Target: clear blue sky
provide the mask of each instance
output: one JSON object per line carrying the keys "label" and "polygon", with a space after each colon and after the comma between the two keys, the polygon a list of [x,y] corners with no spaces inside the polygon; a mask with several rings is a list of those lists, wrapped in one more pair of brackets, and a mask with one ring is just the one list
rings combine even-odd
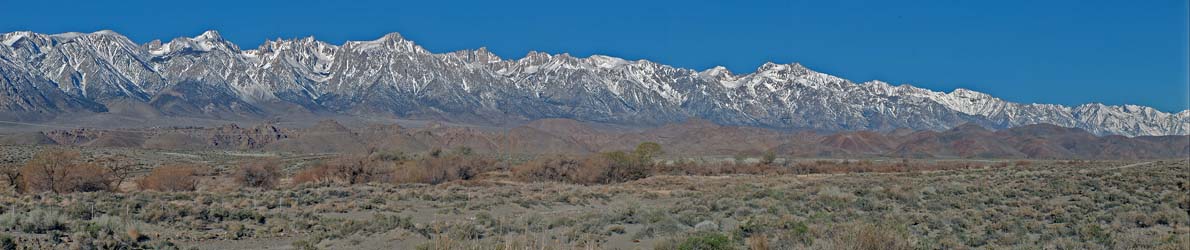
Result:
{"label": "clear blue sky", "polygon": [[1147,105],[1166,111],[1187,110],[1188,74],[1187,0],[1117,1],[929,1],[893,3],[882,1],[592,1],[588,3],[477,1],[356,1],[348,4],[331,1],[139,1],[12,1],[0,2],[0,32],[24,30],[47,33],[112,29],[140,42],[194,35],[213,28],[244,48],[254,48],[266,39],[312,36],[337,44],[347,40],[371,40],[389,32],[398,32],[437,53],[485,46],[504,58],[519,58],[532,50],[577,55],[604,54],[632,59],[646,59],[681,67],[703,69],[722,64],[737,73],[750,72],[768,60],[780,63],[799,62],[814,69],[860,82],[875,79],[947,91],[961,87],[989,93],[1013,101],[1075,105],[1089,102]]}

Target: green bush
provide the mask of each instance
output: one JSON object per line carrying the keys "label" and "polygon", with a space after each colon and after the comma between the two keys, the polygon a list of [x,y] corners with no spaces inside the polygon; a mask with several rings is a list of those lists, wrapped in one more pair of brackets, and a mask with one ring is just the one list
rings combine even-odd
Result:
{"label": "green bush", "polygon": [[678,247],[679,250],[730,250],[736,248],[730,238],[725,235],[718,233],[700,233],[700,234],[690,237],[681,243]]}
{"label": "green bush", "polygon": [[11,212],[0,215],[0,229],[7,231],[16,231],[28,233],[46,233],[52,231],[62,231],[67,229],[66,221],[68,220],[67,216],[63,215],[57,211],[37,209],[29,212]]}

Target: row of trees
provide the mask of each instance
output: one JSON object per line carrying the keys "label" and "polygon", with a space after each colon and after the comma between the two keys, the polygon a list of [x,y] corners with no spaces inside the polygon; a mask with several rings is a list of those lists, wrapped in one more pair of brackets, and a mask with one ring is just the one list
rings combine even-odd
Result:
{"label": "row of trees", "polygon": [[[79,151],[60,149],[47,149],[37,153],[23,165],[1,167],[0,174],[11,189],[23,193],[33,193],[50,192],[54,193],[116,191],[125,183],[129,181],[138,167],[137,162],[124,155],[107,156],[85,161]],[[197,189],[199,177],[207,173],[208,169],[200,166],[179,164],[154,168],[147,174],[134,183],[142,190],[173,191],[192,191]],[[237,182],[254,187],[270,187],[275,185],[280,175],[280,162],[272,159],[264,161],[253,161],[240,168],[233,177]]]}
{"label": "row of trees", "polygon": [[[781,174],[804,168],[813,172],[822,172],[825,164],[804,167],[776,166],[773,153],[767,154],[757,164],[733,163],[693,163],[681,161],[661,165],[654,159],[664,153],[660,144],[645,141],[630,151],[612,151],[579,158],[565,157],[548,157],[520,164],[510,169],[513,177],[523,181],[553,181],[583,184],[607,184],[637,180],[656,174],[700,175],[735,174]],[[450,181],[471,179],[485,172],[501,170],[494,159],[473,155],[470,150],[463,148],[449,151],[435,150],[423,157],[409,157],[403,154],[377,153],[339,156],[321,161],[294,174],[292,180],[295,185],[310,183],[320,184],[351,185],[374,182],[389,183],[417,183],[436,184]],[[77,150],[50,149],[36,153],[24,166],[1,168],[0,173],[15,190],[27,193],[50,192],[58,193],[118,190],[131,176],[137,168],[135,161],[124,156],[111,156],[85,161]],[[210,168],[192,165],[168,165],[154,168],[135,182],[141,190],[176,191],[190,191],[198,189],[200,176],[210,175]],[[264,158],[243,163],[229,176],[238,186],[267,189],[277,187],[285,175],[282,170],[284,164],[280,159]],[[830,169],[840,168],[832,165]]]}
{"label": "row of trees", "polygon": [[473,155],[469,149],[461,148],[450,151],[433,150],[426,157],[412,158],[399,155],[376,153],[365,155],[345,155],[324,161],[310,168],[305,169],[296,173],[292,179],[295,184],[313,183],[345,185],[351,185],[374,182],[383,183],[417,183],[436,184],[456,180],[465,180],[473,178],[483,172],[494,170],[496,161],[485,157]]}
{"label": "row of trees", "polygon": [[11,188],[19,192],[52,192],[56,193],[101,191],[114,190],[124,183],[131,175],[136,167],[126,156],[112,156],[100,158],[92,161],[83,161],[80,153],[76,151],[57,149],[51,149],[38,152],[24,166],[11,166],[0,169],[0,173]]}
{"label": "row of trees", "polygon": [[583,158],[555,157],[542,159],[519,165],[511,169],[513,176],[523,181],[554,181],[584,184],[603,184],[623,182],[645,178],[655,172],[656,165],[654,158],[664,153],[660,145],[652,142],[640,143],[633,151],[611,151]]}
{"label": "row of trees", "polygon": [[[313,183],[325,183],[351,185],[373,182],[400,183],[422,183],[435,184],[448,181],[470,179],[495,167],[495,160],[472,155],[469,149],[457,149],[448,152],[436,150],[424,157],[414,159],[401,155],[375,153],[362,155],[342,155],[322,161],[293,175],[294,184]],[[123,156],[112,156],[85,161],[78,151],[59,149],[49,149],[37,153],[23,165],[0,167],[0,174],[13,190],[23,193],[51,192],[56,193],[110,191],[116,191],[129,180],[136,169],[135,161]],[[211,175],[211,169],[203,166],[178,164],[156,167],[135,181],[138,189],[164,191],[192,191],[198,189],[200,177]],[[279,185],[284,175],[281,167],[285,165],[280,159],[266,158],[243,162],[229,177],[237,186],[257,188],[273,188]]]}

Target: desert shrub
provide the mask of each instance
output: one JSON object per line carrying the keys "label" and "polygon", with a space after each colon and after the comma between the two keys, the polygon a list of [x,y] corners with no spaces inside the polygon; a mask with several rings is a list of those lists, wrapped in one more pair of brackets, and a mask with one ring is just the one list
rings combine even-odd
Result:
{"label": "desert shrub", "polygon": [[571,158],[559,157],[546,158],[528,162],[517,166],[511,170],[514,177],[523,181],[553,181],[583,184],[606,184],[630,181],[645,178],[655,172],[653,158],[662,153],[660,146],[655,143],[647,142],[639,144],[636,149],[630,152],[620,151],[612,151],[590,156],[580,160]]}
{"label": "desert shrub", "polygon": [[902,250],[915,249],[909,241],[909,235],[905,232],[892,227],[867,224],[859,224],[847,228],[842,232],[838,232],[833,239],[836,246],[840,249],[870,249],[893,250]]}
{"label": "desert shrub", "polygon": [[96,161],[98,165],[107,171],[112,180],[112,184],[111,185],[113,189],[118,189],[132,174],[136,167],[135,162],[128,157],[123,155],[115,155],[117,156],[112,156],[101,158]]}
{"label": "desert shrub", "polygon": [[[616,161],[608,157],[609,154],[602,154],[583,159],[580,163],[579,168],[575,169],[575,173],[570,178],[559,180],[557,181],[564,181],[581,184],[600,184],[615,183],[611,179],[613,167],[615,167]],[[612,157],[617,157],[613,155]]]}
{"label": "desert shrub", "polygon": [[34,155],[21,170],[22,185],[27,191],[36,192],[41,192],[48,191],[59,192],[56,188],[65,176],[67,171],[82,157],[78,151],[58,150],[44,150]]}
{"label": "desert shrub", "polygon": [[677,245],[675,249],[680,250],[726,250],[737,249],[733,241],[727,236],[719,233],[709,232],[703,232],[690,236]]}
{"label": "desert shrub", "polygon": [[371,159],[377,161],[397,161],[395,162],[404,161],[411,158],[403,152],[397,151],[385,151],[381,152],[373,152],[370,156]]}
{"label": "desert shrub", "polygon": [[39,152],[20,169],[21,189],[27,192],[43,192],[50,191],[55,193],[105,191],[112,189],[112,178],[107,170],[94,164],[80,162],[81,156],[78,151],[52,149]]}
{"label": "desert shrub", "polygon": [[773,248],[770,245],[768,237],[763,234],[747,238],[745,241],[749,249],[754,250],[768,250]]}
{"label": "desert shrub", "polygon": [[320,166],[327,169],[327,173],[337,181],[345,183],[349,185],[360,184],[370,182],[387,172],[383,169],[375,164],[366,157],[355,155],[348,155],[335,158],[325,162]]}
{"label": "desert shrub", "polygon": [[193,191],[197,189],[198,181],[198,177],[201,169],[195,166],[177,165],[172,166],[164,166],[155,168],[146,176],[141,179],[138,183],[141,189],[161,191]]}
{"label": "desert shrub", "polygon": [[512,175],[519,180],[524,181],[558,181],[577,182],[573,179],[581,165],[581,161],[576,159],[561,157],[551,157],[549,158],[539,159],[527,162],[516,166],[511,169]]}
{"label": "desert shrub", "polygon": [[396,166],[395,172],[392,176],[392,180],[397,183],[416,183],[437,184],[449,181],[471,179],[481,173],[487,171],[494,169],[494,162],[485,158],[463,154],[450,154],[437,157],[424,158],[417,160],[404,162]]}
{"label": "desert shrub", "polygon": [[295,184],[314,183],[321,183],[330,182],[332,179],[329,173],[327,168],[320,166],[317,166],[308,168],[299,171],[293,175],[292,179]]}
{"label": "desert shrub", "polygon": [[405,156],[373,155],[369,157],[352,155],[335,158],[313,167],[298,172],[293,178],[295,183],[320,183],[331,182],[349,185],[373,182],[416,183],[436,184],[456,180],[465,180],[473,178],[482,172],[494,170],[494,162],[488,159],[474,155],[470,149],[464,148],[459,148],[449,152],[438,150],[431,152],[428,157],[424,157],[417,159],[409,159]]}
{"label": "desert shrub", "polygon": [[460,146],[455,148],[451,150],[450,154],[456,156],[469,156],[473,154],[473,149],[469,147],[464,146]]}
{"label": "desert shrub", "polygon": [[9,165],[0,165],[0,177],[2,177],[6,184],[9,189],[14,192],[22,192],[21,176],[20,171],[20,167],[15,165]]}
{"label": "desert shrub", "polygon": [[[640,179],[647,177],[651,174],[653,165],[651,153],[641,151],[639,146],[637,150],[630,153],[626,153],[618,151],[603,154],[603,155],[587,163],[593,167],[588,169],[601,170],[602,176],[595,175],[601,178],[598,182],[605,183],[612,183],[623,182]],[[651,150],[649,146],[645,150]],[[642,145],[647,145],[643,142]]]}
{"label": "desert shrub", "polygon": [[589,184],[604,184],[624,182],[645,178],[651,175],[654,171],[654,165],[653,158],[663,153],[659,144],[651,142],[645,142],[640,144],[632,152],[617,151],[607,152],[585,159],[578,170],[574,179],[576,183]]}
{"label": "desert shrub", "polygon": [[776,152],[772,150],[770,150],[765,152],[761,159],[761,164],[768,165],[775,163],[777,157],[776,156]]}
{"label": "desert shrub", "polygon": [[[900,172],[923,171],[956,170],[978,168],[985,166],[970,162],[960,161],[934,161],[930,162],[920,161],[903,160],[891,162],[874,162],[870,160],[857,161],[845,160],[841,161],[825,160],[821,160],[810,162],[799,162],[795,164],[785,163],[788,165],[788,172],[795,174],[804,174],[827,173],[837,174],[842,173],[864,173],[868,172],[885,173]],[[998,163],[997,165],[1005,165],[1008,163]]]}
{"label": "desert shrub", "polygon": [[749,162],[747,161],[751,158],[750,155],[744,152],[740,152],[735,154],[732,157],[733,163],[737,164],[738,165],[742,165]]}
{"label": "desert shrub", "polygon": [[28,191],[37,192],[52,191],[56,192],[59,191],[55,189],[66,175],[66,171],[72,167],[82,157],[78,151],[58,150],[44,150],[34,155],[21,170],[22,186]]}
{"label": "desert shrub", "polygon": [[15,231],[27,233],[34,233],[38,234],[45,233],[52,231],[60,231],[68,229],[67,223],[70,218],[57,211],[51,210],[36,209],[28,212],[19,211],[15,212],[10,212],[0,215],[0,229],[7,231]]}
{"label": "desert shrub", "polygon": [[0,234],[0,249],[5,250],[16,250],[18,246],[16,241],[10,235],[6,234]]}
{"label": "desert shrub", "polygon": [[114,190],[114,177],[105,169],[97,165],[89,163],[84,163],[76,165],[67,171],[61,183],[62,185],[58,188],[58,192],[83,192],[106,191]]}
{"label": "desert shrub", "polygon": [[562,158],[545,159],[526,163],[518,166],[512,170],[515,177],[523,181],[552,181],[582,184],[607,184],[634,180],[646,177],[651,173],[651,169],[637,161],[624,152],[616,151],[585,158],[581,160]]}
{"label": "desert shrub", "polygon": [[642,162],[651,163],[654,158],[663,154],[665,154],[660,144],[653,142],[643,142],[638,144],[631,154],[636,157]]}
{"label": "desert shrub", "polygon": [[1085,242],[1094,242],[1108,246],[1112,245],[1112,237],[1110,232],[1097,225],[1093,224],[1087,224],[1077,228],[1077,233],[1081,240]]}
{"label": "desert shrub", "polygon": [[754,175],[782,174],[791,173],[795,173],[792,168],[773,164],[753,163],[722,162],[706,163],[699,163],[684,161],[668,164],[660,165],[655,168],[657,173],[676,175],[701,175],[705,176],[743,174]]}
{"label": "desert shrub", "polygon": [[238,184],[245,187],[272,188],[277,184],[281,175],[281,167],[282,163],[279,159],[263,159],[249,162],[243,165],[234,173],[233,177]]}
{"label": "desert shrub", "polygon": [[299,184],[304,183],[335,183],[343,185],[352,185],[387,180],[391,172],[391,168],[379,160],[374,160],[370,157],[359,155],[345,155],[327,160],[317,164],[313,167],[299,171],[293,178],[294,182]]}

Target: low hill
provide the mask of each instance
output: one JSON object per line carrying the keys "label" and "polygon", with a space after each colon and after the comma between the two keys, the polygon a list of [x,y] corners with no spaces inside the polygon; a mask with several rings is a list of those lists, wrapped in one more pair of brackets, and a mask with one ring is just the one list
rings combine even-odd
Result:
{"label": "low hill", "polygon": [[740,155],[756,157],[770,151],[782,156],[797,157],[854,158],[860,157],[1030,159],[1131,159],[1190,157],[1190,136],[1097,136],[1085,130],[1044,124],[1030,125],[995,131],[973,124],[966,124],[942,131],[915,131],[895,130],[887,132],[862,131],[827,133],[805,131],[786,132],[762,128],[719,125],[706,120],[694,119],[636,131],[629,130],[615,131],[596,129],[587,123],[568,119],[544,119],[509,128],[488,128],[430,123],[420,127],[404,127],[393,124],[366,124],[352,128],[333,120],[324,120],[307,127],[291,128],[265,123],[244,127],[234,124],[212,127],[180,127],[112,130],[96,129],[56,130],[0,136],[0,143],[28,145],[41,144],[56,144],[95,147],[139,147],[157,149],[201,149],[256,150],[303,153],[371,152],[375,151],[417,153],[435,149],[448,150],[463,148],[482,154],[547,155],[565,154],[578,155],[617,150],[627,150],[644,141],[661,143],[669,157],[718,157]]}

